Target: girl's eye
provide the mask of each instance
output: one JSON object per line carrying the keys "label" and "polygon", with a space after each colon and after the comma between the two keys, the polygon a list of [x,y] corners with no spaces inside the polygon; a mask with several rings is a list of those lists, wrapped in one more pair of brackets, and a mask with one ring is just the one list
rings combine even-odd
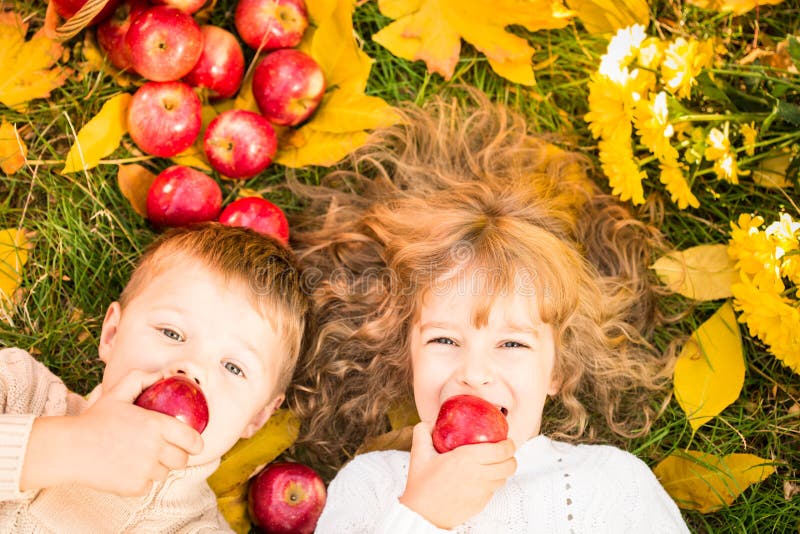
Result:
{"label": "girl's eye", "polygon": [[244,373],[240,367],[239,367],[235,364],[231,362],[225,362],[224,365],[225,369],[234,375],[239,376],[244,376]]}
{"label": "girl's eye", "polygon": [[456,345],[456,343],[453,339],[445,337],[438,337],[440,338],[435,338],[431,339],[428,343],[442,344],[451,345]]}
{"label": "girl's eye", "polygon": [[507,348],[527,348],[527,345],[514,341],[507,341],[502,344],[502,347]]}
{"label": "girl's eye", "polygon": [[181,334],[169,328],[162,328],[161,333],[172,340],[177,341],[183,341]]}

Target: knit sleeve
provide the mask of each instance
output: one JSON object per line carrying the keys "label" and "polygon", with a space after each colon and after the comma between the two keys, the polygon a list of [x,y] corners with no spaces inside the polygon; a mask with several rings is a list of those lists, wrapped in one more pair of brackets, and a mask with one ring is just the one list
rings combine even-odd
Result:
{"label": "knit sleeve", "polygon": [[408,463],[408,453],[397,451],[382,451],[365,454],[357,457],[341,469],[328,488],[327,502],[317,526],[316,534],[339,534],[345,532],[352,534],[440,534],[449,532],[439,529],[411,510],[399,503],[398,498],[405,486]]}
{"label": "knit sleeve", "polygon": [[66,408],[67,391],[62,382],[45,367],[26,352],[19,349],[1,349],[0,354],[0,501],[25,500],[33,497],[35,492],[20,492],[19,487],[24,459],[33,422],[37,415],[63,413]]}

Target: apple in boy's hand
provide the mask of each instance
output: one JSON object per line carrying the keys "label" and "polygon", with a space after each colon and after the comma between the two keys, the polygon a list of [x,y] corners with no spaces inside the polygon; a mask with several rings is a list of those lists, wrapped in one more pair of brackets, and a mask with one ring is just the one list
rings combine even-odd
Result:
{"label": "apple in boy's hand", "polygon": [[245,197],[233,201],[225,207],[219,217],[219,222],[229,226],[235,226],[246,227],[258,232],[275,238],[285,245],[289,242],[289,226],[285,215],[279,207],[268,200],[258,197]]}
{"label": "apple in boy's hand", "polygon": [[172,416],[189,425],[200,433],[206,428],[209,418],[208,405],[202,390],[194,381],[182,375],[174,375],[161,380],[151,385],[140,394],[134,402],[135,405]]}
{"label": "apple in boy's hand", "polygon": [[240,87],[244,73],[245,61],[241,46],[236,36],[221,27],[210,25],[205,25],[200,27],[203,35],[203,48],[200,58],[189,73],[184,77],[184,81],[194,87],[202,87],[208,89],[210,98],[229,98],[236,94]]}
{"label": "apple in boy's hand", "polygon": [[[57,14],[64,19],[68,19],[77,13],[88,0],[50,0]],[[89,22],[88,26],[94,25],[102,21],[112,13],[116,8],[118,0],[109,0],[97,15]]]}
{"label": "apple in boy's hand", "polygon": [[164,6],[156,6],[145,11],[133,20],[127,32],[125,40],[130,49],[132,66],[136,72],[148,80],[157,81],[173,81],[181,78],[190,72],[200,57],[203,49],[203,35],[200,27],[190,15],[172,7]]}
{"label": "apple in boy's hand", "polygon": [[432,434],[433,444],[438,453],[443,453],[463,445],[488,442],[493,443],[507,439],[508,423],[502,411],[488,401],[472,395],[455,395],[445,400],[442,404]]}
{"label": "apple in boy's hand", "polygon": [[151,0],[155,4],[166,5],[180,10],[188,14],[192,14],[198,11],[206,2],[206,0]]}
{"label": "apple in boy's hand", "polygon": [[138,89],[131,98],[127,114],[128,132],[138,147],[147,154],[163,157],[171,157],[190,147],[194,142],[200,130],[202,121],[200,99],[188,84],[181,82],[147,82]]}
{"label": "apple in boy's hand", "polygon": [[251,520],[267,534],[309,534],[313,533],[326,501],[326,488],[320,476],[311,468],[303,464],[291,462],[279,462],[270,464],[251,481],[248,492],[248,507]]}
{"label": "apple in boy's hand", "polygon": [[261,172],[270,165],[277,149],[277,137],[272,125],[262,116],[256,113],[244,110],[233,109],[225,111],[213,119],[207,127],[204,137],[204,150],[211,166],[220,173],[229,178],[249,178]]}
{"label": "apple in boy's hand", "polygon": [[112,14],[97,26],[96,35],[98,44],[105,53],[111,64],[118,69],[127,70],[132,68],[130,49],[125,41],[125,37],[132,21],[150,7],[147,0],[123,0]]}
{"label": "apple in boy's hand", "polygon": [[304,0],[239,0],[234,15],[234,23],[238,34],[245,43],[252,48],[267,50],[283,48],[293,48],[299,44],[308,25],[308,16]]}
{"label": "apple in boy's hand", "polygon": [[179,227],[196,223],[215,220],[219,213],[222,201],[222,192],[216,181],[205,173],[187,166],[174,165],[162,171],[151,184],[147,196],[147,219],[157,227]]}
{"label": "apple in boy's hand", "polygon": [[253,94],[260,111],[270,121],[279,125],[294,126],[306,120],[317,108],[324,94],[326,85],[323,73],[319,65],[308,55],[296,49],[281,49],[266,55],[255,68],[252,84]]}

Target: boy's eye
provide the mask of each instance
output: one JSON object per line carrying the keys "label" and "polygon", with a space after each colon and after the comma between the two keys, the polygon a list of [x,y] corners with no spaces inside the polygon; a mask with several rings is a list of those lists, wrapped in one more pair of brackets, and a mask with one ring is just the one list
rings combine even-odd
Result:
{"label": "boy's eye", "polygon": [[176,331],[169,328],[162,328],[161,333],[165,336],[175,341],[182,341],[183,339],[181,335],[177,332]]}
{"label": "boy's eye", "polygon": [[456,345],[456,343],[453,339],[445,337],[437,337],[439,338],[434,338],[429,341],[428,343],[442,344],[451,345]]}
{"label": "boy's eye", "polygon": [[235,364],[231,362],[225,362],[224,365],[225,369],[231,373],[237,376],[244,376],[244,373],[240,367],[239,367]]}
{"label": "boy's eye", "polygon": [[502,344],[502,347],[507,348],[527,348],[527,345],[524,344],[519,342],[513,341],[507,341]]}

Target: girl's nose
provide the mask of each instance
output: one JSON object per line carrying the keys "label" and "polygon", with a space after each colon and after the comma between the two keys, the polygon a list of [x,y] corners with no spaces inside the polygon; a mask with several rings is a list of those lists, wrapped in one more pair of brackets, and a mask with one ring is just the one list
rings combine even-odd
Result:
{"label": "girl's nose", "polygon": [[487,356],[476,351],[471,351],[465,355],[461,365],[459,381],[464,385],[475,388],[487,385],[491,383],[493,379],[493,374],[490,363]]}

